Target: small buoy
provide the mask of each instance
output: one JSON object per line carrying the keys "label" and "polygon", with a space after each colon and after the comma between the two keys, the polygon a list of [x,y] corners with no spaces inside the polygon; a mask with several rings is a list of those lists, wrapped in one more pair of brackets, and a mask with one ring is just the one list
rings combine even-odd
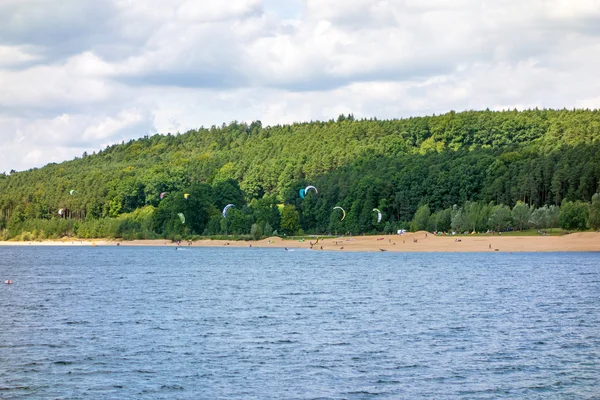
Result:
{"label": "small buoy", "polygon": [[13,284],[13,281],[11,280],[5,280],[4,283],[7,284]]}

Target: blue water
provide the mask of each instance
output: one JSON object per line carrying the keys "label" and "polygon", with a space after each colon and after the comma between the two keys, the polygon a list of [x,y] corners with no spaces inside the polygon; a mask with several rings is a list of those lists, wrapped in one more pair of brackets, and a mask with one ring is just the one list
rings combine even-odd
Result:
{"label": "blue water", "polygon": [[0,247],[0,280],[11,279],[16,283],[0,286],[0,399],[339,399],[496,399],[500,398],[557,399],[600,399],[600,253],[515,254],[452,254],[350,253],[248,248],[189,248],[175,252],[173,247],[20,247]]}

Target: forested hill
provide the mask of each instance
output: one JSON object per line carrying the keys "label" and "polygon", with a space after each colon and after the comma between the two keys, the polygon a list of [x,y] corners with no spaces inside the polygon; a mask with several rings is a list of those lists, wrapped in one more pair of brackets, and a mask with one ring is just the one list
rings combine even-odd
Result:
{"label": "forested hill", "polygon": [[[410,221],[419,206],[426,204],[432,212],[471,202],[503,204],[513,207],[519,200],[530,206],[559,205],[564,200],[589,202],[598,189],[600,178],[600,112],[596,110],[535,110],[525,111],[474,111],[396,120],[356,120],[351,116],[341,116],[336,120],[267,127],[258,122],[249,124],[236,123],[178,134],[156,135],[109,147],[97,153],[59,164],[50,164],[42,168],[0,176],[0,227],[6,239],[23,231],[69,229],[69,233],[82,235],[81,226],[105,226],[107,219],[128,220],[130,225],[118,228],[124,233],[134,230],[138,236],[189,234],[249,233],[252,223],[293,232],[293,226],[281,226],[281,215],[275,215],[281,208],[298,221],[295,228],[310,232],[344,231],[373,232],[396,228],[404,221]],[[229,203],[237,204],[230,221],[220,221],[222,207]],[[315,185],[319,190],[301,199],[297,190],[309,184]],[[338,204],[349,213],[343,222],[330,210]],[[380,224],[374,223],[372,209],[376,207],[382,210],[385,219]],[[190,222],[178,223],[177,212],[184,212]],[[84,232],[86,236],[103,235],[102,229]],[[182,201],[184,193],[190,193],[188,201]],[[158,198],[164,191],[165,199]]]}

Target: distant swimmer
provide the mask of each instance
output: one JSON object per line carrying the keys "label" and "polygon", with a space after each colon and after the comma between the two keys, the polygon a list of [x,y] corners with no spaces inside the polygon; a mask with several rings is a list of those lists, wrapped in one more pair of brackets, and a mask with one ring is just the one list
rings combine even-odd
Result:
{"label": "distant swimmer", "polygon": [[4,283],[7,284],[13,284],[13,281],[11,280],[5,280]]}

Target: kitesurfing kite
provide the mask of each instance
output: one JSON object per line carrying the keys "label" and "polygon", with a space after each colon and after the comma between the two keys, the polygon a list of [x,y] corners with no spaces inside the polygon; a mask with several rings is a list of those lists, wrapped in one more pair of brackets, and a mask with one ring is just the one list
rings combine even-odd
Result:
{"label": "kitesurfing kite", "polygon": [[185,217],[183,213],[179,213],[176,215],[178,215],[183,225],[184,223],[185,225]]}
{"label": "kitesurfing kite", "polygon": [[332,210],[339,209],[342,211],[343,215],[340,221],[343,221],[344,220],[346,215],[345,211],[342,207],[338,206],[335,206]]}
{"label": "kitesurfing kite", "polygon": [[69,193],[71,195],[73,195],[77,193],[77,191],[73,189],[74,190],[70,190]]}
{"label": "kitesurfing kite", "polygon": [[187,200],[190,195],[187,193],[185,193],[184,196],[185,200],[186,198]]}
{"label": "kitesurfing kite", "polygon": [[59,217],[60,216],[62,216],[64,211],[64,208],[62,208],[58,210]]}
{"label": "kitesurfing kite", "polygon": [[318,193],[317,189],[314,186],[311,185],[307,186],[304,190],[304,194],[306,195],[310,189],[314,189],[315,193]]}
{"label": "kitesurfing kite", "polygon": [[162,201],[163,198],[166,194],[166,192],[161,192],[159,196]]}
{"label": "kitesurfing kite", "polygon": [[229,208],[234,207],[236,206],[233,204],[229,204],[225,206],[222,212],[223,217],[226,218],[226,214]]}
{"label": "kitesurfing kite", "polygon": [[299,194],[302,199],[306,198],[305,197],[305,189],[303,188],[299,190]]}
{"label": "kitesurfing kite", "polygon": [[374,207],[373,212],[377,212],[378,216],[377,223],[380,223],[382,218],[382,214],[380,210],[378,208],[375,208]]}

